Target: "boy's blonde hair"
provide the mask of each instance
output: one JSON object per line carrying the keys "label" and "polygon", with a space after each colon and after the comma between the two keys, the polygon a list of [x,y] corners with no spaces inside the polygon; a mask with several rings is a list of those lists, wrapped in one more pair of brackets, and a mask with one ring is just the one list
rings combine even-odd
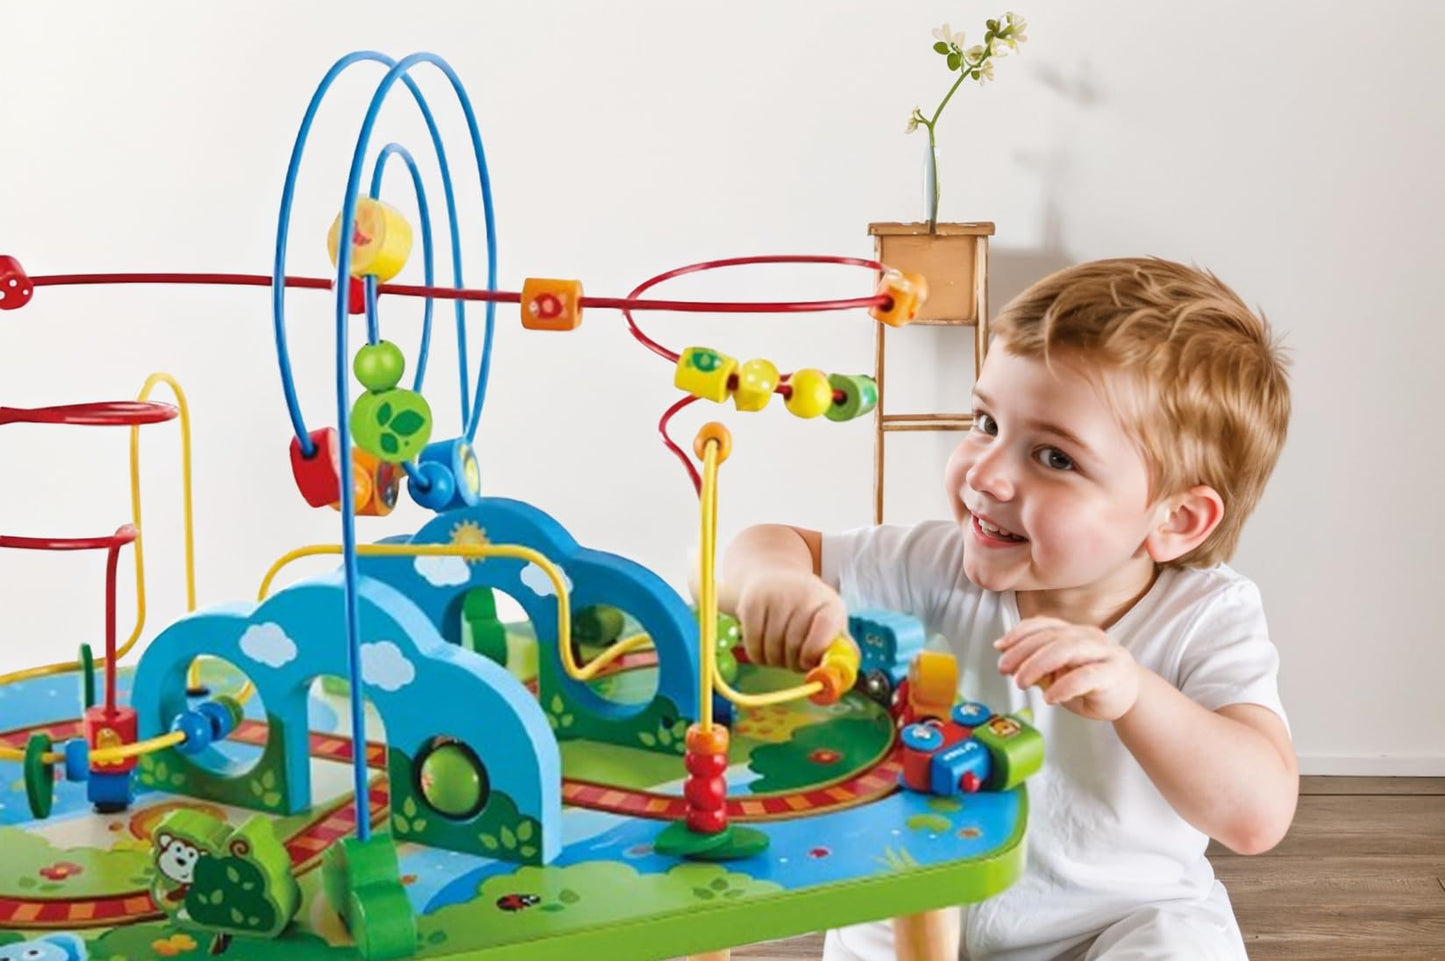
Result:
{"label": "boy's blonde hair", "polygon": [[1290,411],[1290,398],[1282,350],[1264,319],[1251,311],[1229,287],[1207,272],[1153,257],[1093,261],[1059,271],[1034,284],[1004,307],[993,326],[998,345],[1021,357],[1079,359],[1097,368],[1122,372],[1137,390],[1111,391],[1111,398],[1135,433],[1150,472],[1152,497],[1157,498],[1204,483],[1219,492],[1225,506],[1223,520],[1204,542],[1167,566],[1204,567],[1227,560],[1234,552],[1243,523],[1257,504],[1285,440]]}

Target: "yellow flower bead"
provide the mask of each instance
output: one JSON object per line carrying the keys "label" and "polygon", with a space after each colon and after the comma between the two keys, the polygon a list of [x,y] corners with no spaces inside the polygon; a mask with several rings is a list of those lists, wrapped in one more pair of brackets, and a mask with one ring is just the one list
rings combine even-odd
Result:
{"label": "yellow flower bead", "polygon": [[804,368],[794,372],[788,382],[792,390],[785,403],[790,412],[801,418],[813,418],[824,414],[832,403],[832,388],[827,374],[820,370]]}
{"label": "yellow flower bead", "polygon": [[[374,276],[381,282],[389,281],[402,270],[409,255],[412,243],[412,231],[404,217],[392,207],[374,199],[363,197],[357,200],[352,236],[350,259],[350,274],[357,277]],[[338,263],[339,238],[342,216],[338,214],[329,231],[327,241],[328,252],[333,266]]]}

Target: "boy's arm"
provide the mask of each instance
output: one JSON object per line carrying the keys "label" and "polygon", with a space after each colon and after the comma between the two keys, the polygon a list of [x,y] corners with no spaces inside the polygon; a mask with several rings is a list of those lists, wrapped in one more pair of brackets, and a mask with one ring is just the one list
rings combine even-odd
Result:
{"label": "boy's arm", "polygon": [[780,525],[759,525],[745,529],[728,547],[723,560],[719,598],[719,607],[737,617],[742,630],[744,647],[752,662],[805,670],[815,667],[832,640],[847,629],[847,612],[837,593],[819,578],[822,538],[819,532]]}
{"label": "boy's arm", "polygon": [[1013,676],[1020,689],[1044,684],[1044,700],[1087,718],[1113,722],[1120,738],[1175,810],[1189,823],[1239,854],[1254,854],[1270,849],[1283,837],[1291,822],[1298,795],[1298,766],[1282,719],[1266,707],[1247,703],[1231,704],[1210,712],[1153,671],[1138,665],[1129,651],[1098,628],[1040,616],[1023,621],[994,644],[1001,650],[1000,672]]}
{"label": "boy's arm", "polygon": [[1114,722],[1117,734],[1164,796],[1184,820],[1239,854],[1255,854],[1271,849],[1283,838],[1292,820],[1300,788],[1296,757],[1283,722],[1272,710],[1256,704],[1232,704],[1211,713],[1153,672],[1135,665],[1140,677],[1138,696],[1133,706]]}

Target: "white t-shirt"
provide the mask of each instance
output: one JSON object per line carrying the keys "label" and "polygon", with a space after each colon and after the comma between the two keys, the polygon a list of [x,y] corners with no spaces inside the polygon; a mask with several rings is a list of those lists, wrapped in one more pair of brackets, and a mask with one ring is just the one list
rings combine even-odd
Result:
{"label": "white t-shirt", "polygon": [[[997,671],[998,653],[991,644],[1020,621],[1015,594],[984,591],[967,580],[963,567],[963,530],[951,521],[930,521],[914,527],[865,528],[822,537],[821,574],[851,609],[878,607],[909,613],[921,620],[934,646],[944,642],[959,662],[959,693],[1003,713],[1029,707],[1045,739],[1046,765],[1028,783],[1030,807],[1027,872],[1010,890],[966,910],[964,936],[969,955],[983,957],[1079,940],[1147,903],[1209,896],[1215,880],[1204,854],[1209,839],[1174,811],[1119,739],[1112,724],[1084,719],[1062,708],[1046,705],[1037,687],[1024,692]],[[1208,569],[1164,570],[1146,595],[1107,631],[1141,663],[1210,711],[1235,703],[1259,703],[1285,718],[1277,688],[1278,653],[1268,636],[1259,590],[1251,581],[1224,565]]]}

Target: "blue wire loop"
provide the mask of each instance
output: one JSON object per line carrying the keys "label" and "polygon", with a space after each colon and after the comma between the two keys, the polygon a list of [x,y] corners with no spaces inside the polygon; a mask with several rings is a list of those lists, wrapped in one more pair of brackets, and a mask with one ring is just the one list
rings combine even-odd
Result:
{"label": "blue wire loop", "polygon": [[[399,144],[389,143],[381,150],[374,164],[369,193],[372,199],[379,199],[382,181],[387,161],[393,156],[401,158],[410,173],[418,206],[423,249],[424,283],[428,288],[434,287],[434,252],[431,219],[424,185],[419,168],[410,152]],[[422,391],[429,354],[434,298],[429,294],[425,299],[421,337],[412,389],[418,393]],[[365,286],[369,344],[376,344],[380,338],[380,326],[377,308],[376,279],[368,276]]]}
{"label": "blue wire loop", "polygon": [[[284,272],[292,208],[302,155],[313,123],[327,91],[341,73],[356,63],[370,61],[394,68],[396,60],[378,51],[356,51],[337,60],[317,86],[300,124],[286,174],[280,206],[273,271],[272,296],[273,325],[280,377],[286,405],[303,457],[314,457],[317,448],[308,433],[297,396],[285,328]],[[497,290],[496,233],[489,173],[472,104],[454,71],[440,58],[428,54],[419,56],[441,68],[451,82],[467,120],[483,198],[488,267],[487,290]],[[404,73],[399,77],[411,92],[428,129],[437,158],[447,208],[454,286],[464,287],[459,224],[456,200],[444,144],[430,108],[414,79]],[[461,410],[467,442],[474,439],[488,383],[494,330],[495,303],[486,303],[486,323],[474,404],[469,405],[469,379],[464,359],[459,361]],[[466,302],[459,299],[453,302],[460,359],[466,357]]]}
{"label": "blue wire loop", "polygon": [[[467,120],[483,194],[487,235],[488,289],[496,289],[496,257],[495,230],[489,178],[475,112],[456,72],[442,59],[431,53],[416,53],[397,61],[375,51],[359,51],[340,58],[323,78],[307,108],[294,145],[282,197],[273,270],[272,298],[278,361],[287,404],[304,457],[315,453],[297,402],[284,329],[284,267],[289,224],[299,164],[309,130],[326,91],[339,74],[355,62],[376,60],[390,67],[373,94],[357,138],[342,204],[335,287],[336,360],[335,379],[339,449],[340,497],[345,611],[350,689],[350,725],[356,748],[353,752],[353,787],[357,813],[357,837],[364,843],[370,836],[370,819],[365,814],[368,797],[359,626],[359,569],[356,548],[349,399],[349,284],[352,236],[365,156],[377,116],[395,81],[402,80],[412,93],[432,135],[447,200],[452,239],[454,276],[461,287],[460,247],[454,194],[440,134],[424,97],[408,72],[417,63],[432,63],[450,80]],[[468,442],[474,436],[488,381],[494,323],[494,304],[489,302],[476,398],[469,412],[466,407],[465,351],[460,354],[463,412]],[[459,345],[464,346],[464,312],[461,300],[456,302]],[[374,320],[374,283],[368,293],[368,320]]]}

